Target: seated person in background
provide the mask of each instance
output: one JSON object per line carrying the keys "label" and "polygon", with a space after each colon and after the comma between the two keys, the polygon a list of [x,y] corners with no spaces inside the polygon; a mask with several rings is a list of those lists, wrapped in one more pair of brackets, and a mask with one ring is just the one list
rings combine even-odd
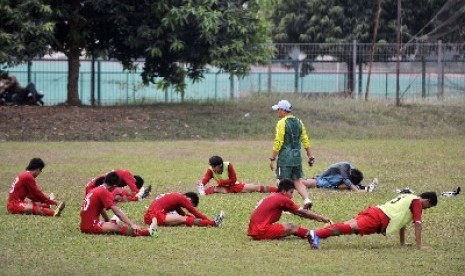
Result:
{"label": "seated person in background", "polygon": [[[116,169],[112,172],[114,172],[118,175],[120,180],[116,188],[112,192],[114,195],[115,201],[119,202],[134,201],[139,201],[144,199],[150,195],[151,189],[151,184],[147,188],[143,187],[144,181],[142,177],[134,174],[128,170]],[[106,175],[103,175],[92,179],[86,186],[85,191],[85,195],[89,193],[92,189],[101,185],[104,181]],[[122,188],[128,186],[130,190]]]}
{"label": "seated person in background", "polygon": [[305,179],[301,182],[308,188],[324,188],[328,189],[349,190],[359,192],[371,192],[377,187],[378,183],[377,178],[374,178],[370,184],[365,186],[361,183],[364,178],[363,173],[347,162],[340,162],[332,165],[325,171],[321,174],[316,176],[315,178]]}
{"label": "seated person in background", "polygon": [[[199,198],[197,194],[193,192],[188,192],[183,194],[174,192],[172,193],[167,193],[157,196],[150,205],[144,216],[145,223],[149,224],[156,220],[159,226],[175,226],[179,225],[194,226],[209,226],[218,227],[222,224],[224,216],[224,212],[222,211],[212,220],[207,217],[199,211],[196,208],[199,202]],[[187,210],[191,214],[187,214],[183,209]]]}
{"label": "seated person in background", "polygon": [[[236,173],[232,163],[228,162],[224,162],[220,156],[212,156],[209,160],[209,167],[206,171],[202,179],[198,183],[198,190],[199,194],[204,195],[209,195],[215,193],[246,193],[255,192],[268,193],[272,193],[277,191],[277,187],[273,186],[266,186],[262,184],[257,185],[255,184],[249,184],[237,181]],[[212,178],[216,181],[218,185],[216,186],[209,187],[205,190],[205,186]]]}
{"label": "seated person in background", "polygon": [[[120,179],[116,172],[112,171],[106,175],[103,184],[91,190],[85,197],[82,205],[80,214],[81,218],[80,229],[82,233],[91,234],[117,234],[127,236],[157,236],[156,227],[156,221],[153,222],[148,229],[142,229],[136,224],[131,221],[116,205],[112,192],[120,181]],[[124,226],[110,220],[105,210],[111,209],[117,218],[126,224]],[[103,217],[104,221],[99,220],[101,215]]]}
{"label": "seated person in background", "polygon": [[[51,195],[47,196],[41,191],[35,180],[41,173],[45,165],[44,161],[39,158],[32,158],[30,161],[25,171],[19,174],[15,179],[11,186],[7,203],[7,209],[10,214],[29,214],[47,216],[59,216],[65,207],[65,202],[60,202],[53,199]],[[51,209],[51,205],[57,205],[57,209],[53,210]],[[30,202],[25,199],[30,198]]]}

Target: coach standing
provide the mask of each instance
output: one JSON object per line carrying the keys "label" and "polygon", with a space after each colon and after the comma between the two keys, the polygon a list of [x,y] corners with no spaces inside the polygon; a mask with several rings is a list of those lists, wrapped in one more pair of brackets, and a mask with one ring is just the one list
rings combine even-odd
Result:
{"label": "coach standing", "polygon": [[306,187],[302,184],[303,172],[302,167],[301,144],[302,144],[307,153],[308,163],[311,167],[315,161],[310,149],[310,141],[305,127],[301,120],[291,114],[292,106],[287,100],[280,100],[277,104],[272,106],[272,109],[277,112],[279,119],[276,126],[275,135],[273,146],[272,154],[270,158],[270,169],[275,171],[275,165],[274,163],[277,159],[276,173],[277,179],[290,179],[294,181],[295,188],[301,196],[304,201],[304,208],[309,210],[312,206],[312,202],[309,198]]}

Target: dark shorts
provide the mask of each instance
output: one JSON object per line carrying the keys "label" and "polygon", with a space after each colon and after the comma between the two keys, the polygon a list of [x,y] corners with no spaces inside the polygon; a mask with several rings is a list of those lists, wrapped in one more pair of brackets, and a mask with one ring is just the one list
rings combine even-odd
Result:
{"label": "dark shorts", "polygon": [[289,179],[293,180],[303,178],[304,176],[302,168],[302,164],[298,166],[278,166],[276,169],[276,175],[278,179]]}

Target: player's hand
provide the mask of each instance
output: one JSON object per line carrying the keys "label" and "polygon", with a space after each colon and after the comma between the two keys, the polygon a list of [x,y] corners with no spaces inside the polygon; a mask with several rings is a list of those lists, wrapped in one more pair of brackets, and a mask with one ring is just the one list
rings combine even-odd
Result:
{"label": "player's hand", "polygon": [[131,227],[133,230],[140,229],[140,227],[136,224],[132,224]]}
{"label": "player's hand", "polygon": [[311,155],[308,159],[308,162],[309,166],[313,166],[314,162],[315,162],[315,158],[312,156]]}
{"label": "player's hand", "polygon": [[270,166],[271,171],[274,171],[275,170],[274,165],[274,161],[270,161],[269,168]]}

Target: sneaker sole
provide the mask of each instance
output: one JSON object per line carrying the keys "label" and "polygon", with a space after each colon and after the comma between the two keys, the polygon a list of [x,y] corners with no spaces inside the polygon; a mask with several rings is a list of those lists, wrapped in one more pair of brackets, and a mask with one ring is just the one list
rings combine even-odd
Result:
{"label": "sneaker sole", "polygon": [[64,209],[66,204],[64,203],[66,202],[64,202],[60,203],[60,204],[55,211],[54,216],[55,217],[59,217]]}
{"label": "sneaker sole", "polygon": [[157,220],[158,219],[154,218],[153,217],[152,222],[149,227],[149,232],[151,233],[151,237],[159,238],[157,237],[159,236],[158,233],[157,225],[158,227]]}

